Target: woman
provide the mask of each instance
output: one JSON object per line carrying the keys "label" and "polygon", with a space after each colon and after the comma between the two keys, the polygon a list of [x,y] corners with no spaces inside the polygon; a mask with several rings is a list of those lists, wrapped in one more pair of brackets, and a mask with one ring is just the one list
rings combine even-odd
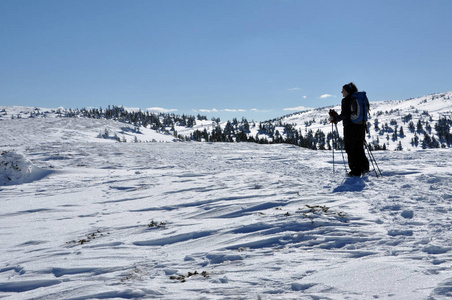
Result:
{"label": "woman", "polygon": [[353,124],[350,118],[352,111],[352,101],[354,93],[358,92],[356,85],[352,82],[343,86],[342,91],[343,98],[341,104],[341,114],[338,115],[334,110],[330,115],[330,121],[336,123],[343,120],[345,150],[348,156],[348,163],[351,170],[349,173],[350,176],[361,176],[361,175],[369,172],[369,162],[365,154],[364,148],[365,138],[366,124]]}

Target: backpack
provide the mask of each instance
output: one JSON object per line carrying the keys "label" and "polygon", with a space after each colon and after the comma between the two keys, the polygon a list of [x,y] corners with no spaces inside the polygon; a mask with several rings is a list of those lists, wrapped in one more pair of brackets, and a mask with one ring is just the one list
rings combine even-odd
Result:
{"label": "backpack", "polygon": [[351,106],[351,113],[350,118],[352,123],[355,124],[365,124],[368,119],[369,111],[369,102],[365,91],[360,91],[362,92],[357,92],[352,95]]}

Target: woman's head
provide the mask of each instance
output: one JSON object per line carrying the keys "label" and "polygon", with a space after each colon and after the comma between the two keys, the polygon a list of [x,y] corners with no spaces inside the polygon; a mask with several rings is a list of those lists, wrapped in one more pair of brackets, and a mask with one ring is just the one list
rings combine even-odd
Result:
{"label": "woman's head", "polygon": [[352,82],[349,83],[344,85],[342,91],[343,96],[345,97],[350,94],[352,94],[359,91],[356,86],[353,82]]}

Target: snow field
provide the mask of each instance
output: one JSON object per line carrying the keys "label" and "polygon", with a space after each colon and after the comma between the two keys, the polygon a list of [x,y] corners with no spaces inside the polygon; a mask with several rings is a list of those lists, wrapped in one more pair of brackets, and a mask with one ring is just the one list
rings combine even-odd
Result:
{"label": "snow field", "polygon": [[[329,151],[313,151],[287,145],[183,143],[122,143],[95,138],[105,125],[74,119],[67,130],[53,130],[68,127],[66,119],[2,120],[2,147],[22,162],[29,162],[33,167],[53,171],[27,182],[19,180],[0,186],[2,209],[0,213],[0,297],[15,299],[137,299],[143,298],[178,299],[446,299],[452,295],[451,249],[450,219],[452,192],[450,149],[441,149],[404,152],[373,152],[385,177],[344,178],[343,168],[336,156],[336,173],[332,174],[332,157]],[[125,126],[111,123],[112,131]]]}

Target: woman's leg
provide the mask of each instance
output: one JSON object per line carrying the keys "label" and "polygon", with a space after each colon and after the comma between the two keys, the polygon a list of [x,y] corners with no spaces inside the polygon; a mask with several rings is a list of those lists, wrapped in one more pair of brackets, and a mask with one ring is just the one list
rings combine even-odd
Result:
{"label": "woman's leg", "polygon": [[360,176],[362,172],[361,168],[362,160],[361,150],[363,150],[363,143],[360,147],[360,137],[359,126],[353,125],[349,125],[344,127],[344,139],[345,149],[348,156],[348,161],[349,167],[351,171],[350,174],[354,176]]}

